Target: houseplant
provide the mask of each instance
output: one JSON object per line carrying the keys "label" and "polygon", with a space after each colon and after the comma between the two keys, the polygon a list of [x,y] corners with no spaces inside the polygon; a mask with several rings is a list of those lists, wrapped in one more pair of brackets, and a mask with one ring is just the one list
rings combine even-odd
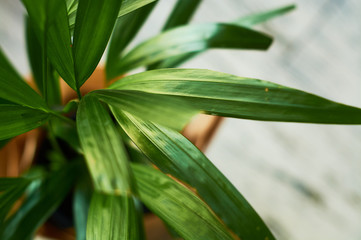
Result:
{"label": "houseplant", "polygon": [[[246,27],[290,9],[286,8],[240,19],[230,24],[211,24],[193,25],[171,29],[143,43],[127,53],[121,54],[154,6],[154,1],[129,0],[122,3],[118,0],[92,1],[87,0],[73,1],[39,1],[36,6],[31,0],[22,0],[29,14],[28,25],[28,44],[34,79],[41,95],[32,90],[18,75],[1,52],[0,57],[0,137],[5,140],[40,126],[46,129],[49,149],[37,159],[36,164],[20,178],[4,178],[0,180],[1,202],[1,239],[28,239],[59,205],[70,191],[74,191],[74,215],[76,230],[79,239],[84,238],[86,229],[88,239],[142,239],[140,201],[163,219],[175,233],[186,239],[274,239],[270,231],[246,201],[228,181],[207,159],[202,153],[177,132],[197,112],[225,116],[259,120],[322,123],[361,124],[361,110],[356,108],[332,102],[314,95],[263,81],[239,77],[207,70],[187,69],[156,69],[175,66],[200,52],[213,47],[267,49],[271,42],[269,37]],[[154,70],[127,76],[111,84],[107,89],[97,90],[82,97],[80,88],[94,70],[104,50],[119,15],[109,48],[106,69],[108,79],[112,79],[142,65]],[[166,25],[167,29],[186,22],[197,5],[195,1],[180,0]],[[73,100],[62,106],[59,92],[58,75],[77,93],[79,100]],[[26,197],[16,211],[11,211],[12,205],[25,193]],[[157,166],[161,172],[150,167],[151,163]]]}

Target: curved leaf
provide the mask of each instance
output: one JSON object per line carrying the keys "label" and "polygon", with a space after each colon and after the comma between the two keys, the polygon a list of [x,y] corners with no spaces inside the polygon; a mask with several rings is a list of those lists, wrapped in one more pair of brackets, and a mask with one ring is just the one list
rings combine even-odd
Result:
{"label": "curved leaf", "polygon": [[43,125],[48,119],[50,115],[47,113],[42,111],[29,108],[17,105],[4,104],[0,104],[0,140],[7,139],[21,134]]}
{"label": "curved leaf", "polygon": [[176,182],[162,173],[152,168],[134,164],[133,163],[132,168],[136,179],[139,192],[142,202],[178,233],[184,240],[219,240],[234,239],[223,225],[203,202],[193,193],[190,190]]}
{"label": "curved leaf", "polygon": [[92,240],[114,239],[115,240],[136,240],[141,239],[139,233],[142,231],[138,229],[140,219],[137,218],[137,213],[135,207],[133,197],[111,195],[99,193],[94,193],[92,197],[89,213],[87,227],[87,239]]}
{"label": "curved leaf", "polygon": [[156,122],[175,129],[180,130],[188,123],[193,116],[199,112],[191,105],[191,104],[180,99],[170,99],[164,96],[137,91],[117,90],[97,90],[91,93],[115,109],[121,109],[148,120],[151,121]]}
{"label": "curved leaf", "polygon": [[123,0],[79,0],[79,5],[78,5],[74,35],[74,45],[73,49],[75,70],[75,74],[78,88],[89,78],[98,64],[103,54],[113,29],[122,1]]}
{"label": "curved leaf", "polygon": [[243,78],[228,74],[208,70],[192,69],[161,69],[128,76],[110,86],[111,89],[123,89],[140,91],[167,96],[170,98],[179,98],[194,104],[192,105],[208,114],[239,118],[269,121],[302,122],[313,123],[340,124],[361,124],[361,109],[337,103],[306,92],[260,80],[247,78]]}
{"label": "curved leaf", "polygon": [[270,240],[274,238],[269,230],[262,220],[246,200],[218,169],[190,142],[183,136],[179,133],[158,125],[142,121],[124,113],[113,111],[113,113],[123,129],[132,140],[145,155],[163,172],[171,175],[195,188],[197,192],[200,196],[226,224],[232,230],[243,240],[254,240],[258,239],[263,240],[267,238]]}
{"label": "curved leaf", "polygon": [[149,65],[168,58],[180,55],[202,51],[211,48],[245,49],[254,49],[263,50],[268,48],[272,42],[271,38],[263,34],[243,27],[228,24],[214,23],[209,24],[202,24],[179,27],[167,31],[140,44],[121,59],[115,67],[115,71],[108,77],[113,78],[122,74],[132,69],[146,65]]}
{"label": "curved leaf", "polygon": [[121,194],[126,196],[135,189],[132,179],[132,175],[129,167],[126,153],[121,139],[109,114],[100,102],[94,96],[86,95],[80,103],[77,114],[77,128],[81,145],[86,159],[87,164],[91,174],[96,190],[101,192]]}

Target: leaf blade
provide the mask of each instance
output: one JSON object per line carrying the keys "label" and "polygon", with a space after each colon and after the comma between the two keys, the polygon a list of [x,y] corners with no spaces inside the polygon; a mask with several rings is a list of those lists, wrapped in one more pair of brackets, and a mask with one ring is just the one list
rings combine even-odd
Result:
{"label": "leaf blade", "polygon": [[221,239],[233,239],[228,231],[203,202],[198,197],[185,187],[177,183],[173,180],[162,173],[152,168],[143,166],[142,165],[132,164],[132,168],[136,179],[141,200],[156,214],[160,217],[176,231],[180,236],[186,240]]}
{"label": "leaf blade", "polygon": [[100,102],[94,96],[86,95],[82,100],[79,105],[77,116],[77,128],[81,146],[83,150],[87,164],[91,174],[96,190],[100,192],[111,193],[119,193],[123,195],[127,195],[135,189],[128,163],[127,156],[125,152],[123,144],[109,115],[109,114]]}
{"label": "leaf blade", "polygon": [[334,102],[318,96],[295,89],[286,87],[268,82],[255,79],[245,78],[223,73],[208,70],[194,69],[160,69],[146,72],[126,77],[112,85],[109,89],[121,89],[141,91],[178,98],[191,102],[193,106],[208,114],[239,118],[267,121],[301,122],[310,123],[339,124],[361,124],[361,118],[360,109]]}
{"label": "leaf blade", "polygon": [[[74,33],[74,44],[73,49],[75,72],[76,79],[78,88],[88,79],[95,69],[99,62],[106,47],[115,23],[122,1],[118,0],[106,0],[102,1],[92,0],[79,0]],[[89,51],[90,48],[93,51]]]}
{"label": "leaf blade", "polygon": [[242,27],[229,24],[213,23],[209,24],[200,24],[181,27],[169,30],[140,44],[126,55],[122,59],[115,67],[116,71],[113,75],[109,76],[111,78],[118,76],[132,69],[146,65],[148,65],[159,62],[168,58],[195,52],[200,52],[210,48],[248,49],[252,49],[263,50],[268,48],[272,42],[271,38],[261,33]]}

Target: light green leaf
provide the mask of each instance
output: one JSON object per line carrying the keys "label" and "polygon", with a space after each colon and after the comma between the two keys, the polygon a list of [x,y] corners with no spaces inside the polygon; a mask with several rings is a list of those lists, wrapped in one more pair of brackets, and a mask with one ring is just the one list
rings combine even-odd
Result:
{"label": "light green leaf", "polygon": [[132,177],[127,158],[122,141],[109,114],[101,103],[94,96],[86,95],[80,103],[77,115],[77,127],[80,141],[93,182],[97,191],[102,192],[126,195],[131,193],[135,188],[133,184]]}
{"label": "light green leaf", "polygon": [[199,112],[191,104],[180,99],[170,99],[164,96],[137,91],[111,90],[97,90],[91,93],[104,102],[116,109],[121,109],[148,120],[162,124],[175,129],[180,130],[188,123],[193,116]]}
{"label": "light green leaf", "polygon": [[40,96],[27,84],[23,80],[16,71],[11,65],[10,63],[6,58],[1,48],[0,49],[0,98],[19,104],[25,106],[32,108],[41,109],[47,111],[47,107],[46,104]]}
{"label": "light green leaf", "polygon": [[[59,74],[67,83],[71,88],[76,89],[73,58],[71,48],[71,44],[70,31],[68,25],[68,17],[66,4],[64,0],[54,0],[50,1],[46,0],[39,0],[36,5],[30,0],[22,0],[26,8],[29,15],[31,25],[42,47],[52,64]],[[46,64],[47,59],[42,58]]]}
{"label": "light green leaf", "polygon": [[138,221],[142,221],[136,217],[138,216],[135,207],[133,197],[110,195],[111,194],[94,193],[92,199],[89,211],[87,230],[87,239],[92,240],[114,239],[115,240],[136,240],[141,239],[139,233],[140,233]]}
{"label": "light green leaf", "polygon": [[128,76],[113,84],[110,88],[115,89],[133,90],[162,95],[171,98],[180,98],[193,104],[193,106],[208,114],[248,119],[271,121],[300,122],[315,123],[338,124],[361,124],[361,109],[337,103],[302,91],[272,83],[255,79],[245,78],[223,73],[208,70],[192,69],[161,69]]}
{"label": "light green leaf", "polygon": [[227,225],[234,232],[243,240],[255,240],[274,239],[272,234],[262,220],[250,205],[231,183],[227,179],[195,146],[179,133],[170,129],[148,122],[142,121],[127,114],[117,111],[112,112],[124,130],[127,134],[143,153],[163,172],[171,175],[195,188],[199,195]]}
{"label": "light green leaf", "polygon": [[4,178],[0,178],[0,186],[5,188],[1,190],[0,188],[0,225],[2,225],[7,215],[15,203],[23,194],[30,182],[28,179],[20,178],[12,178],[8,179]]}
{"label": "light green leaf", "polygon": [[30,108],[17,105],[7,104],[0,104],[0,140],[7,139],[21,134],[43,125],[49,118],[49,114],[45,112],[38,110]]}
{"label": "light green leaf", "polygon": [[199,52],[211,48],[242,49],[250,49],[265,50],[270,46],[272,39],[268,36],[258,32],[242,27],[229,24],[213,23],[209,23],[207,24],[201,24],[178,27],[167,31],[140,44],[121,59],[115,67],[115,71],[108,78],[113,78],[135,68],[155,63],[171,57],[182,55],[189,53]]}
{"label": "light green leaf", "polygon": [[288,5],[280,8],[274,9],[259,13],[253,14],[243,17],[240,18],[233,22],[233,24],[235,24],[247,27],[251,27],[257,24],[267,21],[271,19],[287,13],[295,9],[297,7],[296,6],[292,4],[293,5]]}
{"label": "light green leaf", "polygon": [[113,29],[122,1],[120,0],[79,0],[79,4],[77,12],[76,23],[74,33],[74,45],[73,50],[75,65],[75,74],[78,88],[89,78],[98,64],[103,54]]}
{"label": "light green leaf", "polygon": [[107,75],[112,72],[112,68],[115,63],[119,61],[120,57],[124,50],[133,39],[138,32],[149,15],[157,3],[155,2],[142,7],[135,10],[123,16],[118,19],[114,29],[108,49],[107,61],[106,66],[106,71]]}
{"label": "light green leaf", "polygon": [[163,31],[182,25],[187,24],[190,20],[197,9],[202,0],[178,0],[164,27],[163,26]]}
{"label": "light green leaf", "polygon": [[140,197],[143,203],[178,233],[184,240],[213,240],[220,240],[233,239],[225,227],[217,218],[204,202],[188,189],[173,180],[162,173],[152,168],[140,165],[132,164],[133,170],[136,179]]}
{"label": "light green leaf", "polygon": [[78,170],[77,168],[77,164],[68,164],[61,169],[55,172],[49,174],[49,176],[42,180],[40,184],[33,186],[31,192],[22,205],[15,213],[15,214],[8,219],[0,228],[0,240],[8,240],[33,239],[36,230],[42,225],[61,203],[73,185],[77,175]]}

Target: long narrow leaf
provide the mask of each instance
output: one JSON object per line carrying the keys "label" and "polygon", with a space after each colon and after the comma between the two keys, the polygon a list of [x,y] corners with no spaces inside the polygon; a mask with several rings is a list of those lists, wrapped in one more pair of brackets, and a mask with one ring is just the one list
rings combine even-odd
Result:
{"label": "long narrow leaf", "polygon": [[169,225],[185,240],[202,240],[206,239],[213,240],[219,240],[234,239],[230,234],[225,227],[202,201],[193,193],[190,190],[176,182],[162,173],[154,169],[140,165],[133,164],[132,165],[140,196],[142,202]]}
{"label": "long narrow leaf", "polygon": [[156,122],[175,129],[180,130],[188,123],[193,116],[199,112],[191,104],[180,99],[170,99],[164,96],[137,91],[117,90],[98,90],[91,93],[114,108],[127,111],[135,115],[151,121]]}
{"label": "long narrow leaf", "polygon": [[[67,83],[71,88],[76,89],[73,58],[71,48],[71,44],[70,31],[68,25],[68,16],[66,4],[64,0],[55,0],[49,1],[45,0],[41,0],[35,4],[30,0],[22,0],[28,12],[31,24],[44,51],[45,50],[50,61],[59,74]],[[47,61],[45,58],[43,61]]]}
{"label": "long narrow leaf", "polygon": [[78,169],[77,168],[77,164],[70,164],[57,171],[52,173],[39,184],[35,186],[30,194],[22,205],[13,216],[0,227],[0,240],[7,240],[33,239],[35,231],[46,221],[48,217],[52,214],[62,201],[71,188],[76,178]]}
{"label": "long narrow leaf", "polygon": [[262,240],[267,238],[270,240],[274,238],[269,230],[262,220],[249,204],[237,190],[226,178],[196,147],[183,136],[179,133],[158,125],[142,121],[124,113],[112,111],[116,118],[126,133],[144,154],[158,167],[164,172],[171,175],[195,188],[200,196],[228,226],[231,229],[242,239],[247,240],[258,239]]}
{"label": "long narrow leaf", "polygon": [[99,100],[93,96],[87,95],[82,100],[79,106],[77,117],[77,127],[81,145],[95,186],[95,189],[100,192],[113,193],[127,195],[135,189],[133,184],[132,177],[124,147],[119,135],[109,114]]}
{"label": "long narrow leaf", "polygon": [[193,106],[203,111],[208,114],[256,120],[317,123],[338,124],[361,124],[361,109],[337,103],[302,91],[272,83],[255,79],[243,78],[228,74],[208,70],[192,69],[164,69],[158,70],[150,71],[126,77],[110,86],[113,89],[121,89],[134,90],[163,95],[173,98],[180,98],[193,104]]}
{"label": "long narrow leaf", "polygon": [[243,27],[228,24],[213,23],[209,24],[202,24],[179,27],[165,32],[144,42],[124,56],[124,57],[115,67],[115,69],[108,78],[113,78],[122,74],[132,69],[143,66],[152,64],[166,59],[172,57],[197,52],[203,51],[210,48],[246,49],[252,49],[263,50],[268,48],[273,40],[270,37],[263,34]]}
{"label": "long narrow leaf", "polygon": [[40,126],[46,122],[49,118],[49,114],[45,112],[17,105],[0,104],[0,140],[7,139],[21,134],[31,130]]}
{"label": "long narrow leaf", "polygon": [[163,26],[163,31],[188,23],[189,21],[192,17],[202,0],[178,0],[164,27]]}
{"label": "long narrow leaf", "polygon": [[48,110],[46,104],[40,96],[27,84],[23,80],[16,71],[11,65],[10,63],[6,58],[1,48],[0,49],[0,98],[16,103],[21,105],[44,110]]}
{"label": "long narrow leaf", "polygon": [[98,64],[102,56],[107,44],[114,26],[122,1],[123,0],[79,0],[79,4],[77,12],[76,23],[74,33],[74,49],[73,47],[76,80],[78,88],[88,79]]}
{"label": "long narrow leaf", "polygon": [[111,195],[100,193],[94,193],[92,199],[89,211],[87,230],[87,239],[92,240],[114,239],[115,240],[137,240],[141,239],[139,233],[141,232],[138,228],[139,224],[138,223],[141,219],[138,220],[133,198],[132,197]]}
{"label": "long narrow leaf", "polygon": [[[7,185],[7,186],[4,192],[0,194],[0,225],[2,225],[4,220],[14,204],[23,194],[25,190],[30,183],[30,180],[22,178],[18,178],[15,180],[10,181],[5,178],[1,178],[0,180],[0,185]],[[5,184],[1,182],[1,181],[5,181]]]}
{"label": "long narrow leaf", "polygon": [[106,69],[106,73],[111,72],[113,66],[119,59],[124,50],[133,39],[138,32],[149,15],[157,3],[155,2],[135,10],[123,16],[118,19],[109,45],[107,58]]}
{"label": "long narrow leaf", "polygon": [[271,19],[285,14],[295,9],[297,7],[296,6],[292,4],[293,5],[288,5],[280,8],[274,9],[259,13],[253,14],[243,17],[240,18],[233,22],[235,24],[247,27],[251,27],[257,24],[267,21]]}

